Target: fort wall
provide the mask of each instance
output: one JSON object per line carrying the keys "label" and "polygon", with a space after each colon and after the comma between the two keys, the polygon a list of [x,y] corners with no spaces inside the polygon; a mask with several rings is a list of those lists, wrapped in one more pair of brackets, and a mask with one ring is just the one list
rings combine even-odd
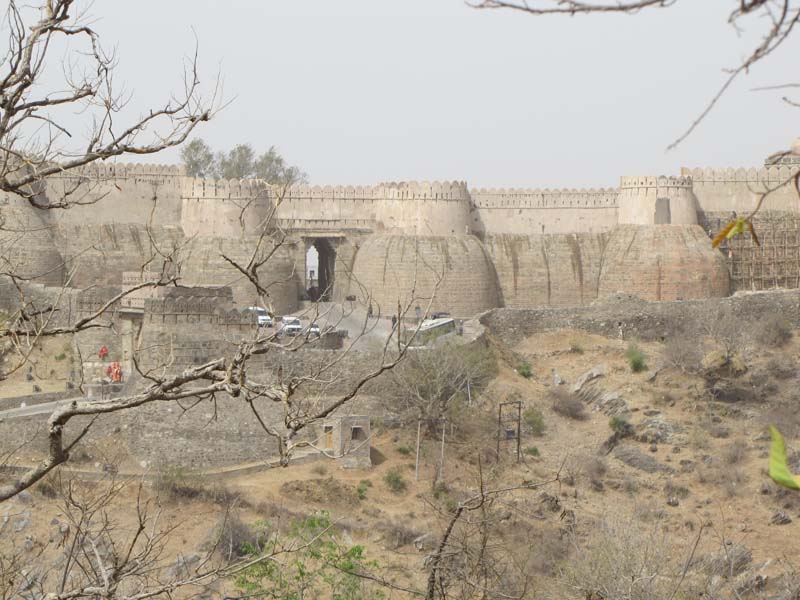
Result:
{"label": "fort wall", "polygon": [[716,169],[706,168],[681,168],[681,174],[692,178],[694,193],[698,201],[699,210],[707,212],[724,212],[729,214],[733,211],[744,216],[755,208],[759,195],[782,184],[789,183],[771,192],[765,200],[763,207],[764,211],[787,211],[800,212],[800,198],[789,180],[800,167],[795,165],[783,165],[749,169],[741,168]]}
{"label": "fort wall", "polygon": [[99,224],[126,223],[162,225],[180,225],[182,168],[174,165],[125,164],[104,163],[100,162],[49,177],[47,181],[47,196],[52,205],[66,200],[75,204],[68,209],[55,212],[50,217],[60,224]]}
{"label": "fort wall", "polygon": [[257,234],[265,227],[270,205],[270,195],[268,185],[260,180],[222,180],[187,178],[181,178],[181,225],[186,236],[237,237]]}
{"label": "fort wall", "polygon": [[393,182],[370,186],[294,186],[285,191],[278,203],[275,218],[281,221],[290,222],[295,229],[317,229],[326,224],[331,229],[361,228],[377,231],[423,235],[442,235],[467,232],[469,225],[469,194],[465,182]]}
{"label": "fort wall", "polygon": [[538,234],[597,233],[610,230],[618,223],[618,190],[611,188],[578,190],[520,189],[483,189],[471,190],[473,210],[471,230],[479,235],[492,234]]}
{"label": "fort wall", "polygon": [[588,304],[597,297],[600,273],[608,233],[582,233],[578,234],[526,235],[494,234],[487,236],[484,241],[495,268],[501,296],[501,306],[516,308],[535,306],[563,307]]}

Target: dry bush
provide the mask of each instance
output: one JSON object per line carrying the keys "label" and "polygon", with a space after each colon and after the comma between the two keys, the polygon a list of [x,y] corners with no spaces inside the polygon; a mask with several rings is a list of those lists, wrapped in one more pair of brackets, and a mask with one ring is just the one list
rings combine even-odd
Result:
{"label": "dry bush", "polygon": [[210,543],[206,544],[208,550],[213,548],[229,561],[245,556],[245,550],[248,546],[255,549],[261,548],[267,536],[267,531],[249,525],[243,522],[238,516],[228,513],[222,519],[214,530],[214,536]]}
{"label": "dry bush", "polygon": [[[788,599],[795,596],[763,596],[741,591],[743,580],[736,576],[746,572],[752,558],[748,549],[738,544],[729,545],[722,539],[718,551],[705,558],[699,558],[687,543],[685,532],[679,532],[670,537],[658,522],[647,525],[633,520],[624,515],[619,515],[590,529],[588,535],[572,534],[571,539],[575,550],[568,563],[562,568],[561,579],[564,584],[577,591],[580,597],[589,600],[680,600],[698,599],[719,600],[765,597]],[[686,570],[686,564],[695,565]]]}
{"label": "dry bush", "polygon": [[781,353],[768,361],[765,367],[768,374],[775,379],[782,380],[788,379],[796,376],[798,371],[797,363],[792,355],[785,353]]}
{"label": "dry bush", "polygon": [[410,528],[398,522],[383,520],[371,527],[376,531],[381,533],[383,537],[381,543],[392,550],[411,544],[415,539],[422,535],[422,532]]}
{"label": "dry bush", "polygon": [[671,497],[681,499],[687,498],[691,494],[688,488],[684,486],[676,484],[672,481],[668,481],[664,486],[664,492],[667,497]]}
{"label": "dry bush", "polygon": [[581,420],[586,418],[585,406],[576,396],[566,389],[561,388],[557,388],[549,392],[548,396],[551,402],[551,407],[553,411],[562,416],[572,419]]}
{"label": "dry bush", "polygon": [[154,489],[161,499],[167,501],[175,501],[181,499],[193,499],[201,497],[204,491],[204,487],[198,478],[177,467],[161,467],[157,472],[153,484]]}
{"label": "dry bush", "polygon": [[723,472],[721,472],[720,480],[723,488],[729,498],[737,497],[742,490],[747,481],[747,477],[743,471],[739,469],[727,469]]}
{"label": "dry bush", "polygon": [[765,315],[762,318],[756,325],[754,331],[754,337],[757,342],[766,347],[781,347],[788,343],[792,336],[792,332],[791,327],[787,319],[781,315],[773,313]]}
{"label": "dry bush", "polygon": [[562,581],[575,590],[584,598],[592,598],[636,600],[657,600],[669,598],[677,580],[678,570],[670,555],[670,548],[659,526],[645,527],[636,525],[626,518],[619,517],[599,524],[586,539],[573,536],[574,554],[562,570]]}
{"label": "dry bush", "polygon": [[725,463],[729,465],[735,465],[740,463],[746,456],[748,448],[747,442],[741,439],[736,439],[723,450],[722,457]]}
{"label": "dry bush", "polygon": [[599,481],[605,476],[608,470],[606,463],[602,458],[595,456],[590,456],[584,464],[584,470],[587,476],[593,481]]}
{"label": "dry bush", "polygon": [[686,373],[698,373],[702,368],[702,362],[704,354],[702,346],[694,339],[688,336],[680,335],[669,338],[664,346],[661,353],[662,364],[667,367],[677,368]]}

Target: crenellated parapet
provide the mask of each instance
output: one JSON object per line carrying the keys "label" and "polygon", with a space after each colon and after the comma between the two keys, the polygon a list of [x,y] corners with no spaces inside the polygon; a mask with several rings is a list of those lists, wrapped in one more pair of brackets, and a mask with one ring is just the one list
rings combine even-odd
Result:
{"label": "crenellated parapet", "polygon": [[618,224],[626,225],[697,224],[697,203],[693,193],[693,177],[682,175],[680,176],[623,176],[620,179]]}
{"label": "crenellated parapet", "polygon": [[682,175],[691,177],[695,186],[714,185],[722,185],[730,183],[749,183],[758,185],[775,184],[785,181],[800,169],[800,165],[794,164],[767,166],[760,168],[727,168],[723,169],[705,168],[681,168]]}
{"label": "crenellated parapet", "polygon": [[614,188],[562,189],[479,188],[470,191],[473,204],[478,208],[530,208],[547,209],[570,208],[602,208],[617,207],[618,190]]}
{"label": "crenellated parapet", "polygon": [[692,177],[683,175],[679,176],[665,176],[624,176],[620,177],[620,190],[625,189],[635,188],[639,189],[644,188],[691,188],[693,184]]}
{"label": "crenellated parapet", "polygon": [[265,181],[257,179],[208,179],[185,177],[181,178],[181,198],[211,199],[248,198],[267,197],[270,192],[270,187]]}
{"label": "crenellated parapet", "polygon": [[139,179],[155,179],[162,180],[173,179],[176,186],[185,173],[183,166],[174,165],[136,163],[116,163],[104,161],[97,161],[92,163],[53,175],[53,179],[64,178],[73,179],[80,178],[92,180]]}
{"label": "crenellated parapet", "polygon": [[252,326],[255,322],[253,313],[245,309],[232,308],[226,307],[227,302],[221,304],[219,298],[210,296],[180,296],[172,297],[148,298],[144,303],[144,311],[148,322],[155,324],[161,323],[168,324],[200,322],[224,326]]}
{"label": "crenellated parapet", "polygon": [[752,210],[762,194],[770,192],[762,208],[766,210],[795,212],[800,211],[800,199],[791,181],[800,168],[800,164],[796,164],[793,157],[784,157],[792,160],[786,164],[772,165],[759,168],[729,168],[719,169],[707,168],[681,168],[682,175],[692,176],[694,193],[697,199],[700,210],[710,213],[746,212]]}
{"label": "crenellated parapet", "polygon": [[381,183],[375,186],[320,186],[298,185],[289,187],[285,192],[279,191],[274,192],[282,194],[284,200],[372,200],[407,199],[434,200],[469,200],[469,193],[466,182],[460,181],[445,182],[411,181]]}

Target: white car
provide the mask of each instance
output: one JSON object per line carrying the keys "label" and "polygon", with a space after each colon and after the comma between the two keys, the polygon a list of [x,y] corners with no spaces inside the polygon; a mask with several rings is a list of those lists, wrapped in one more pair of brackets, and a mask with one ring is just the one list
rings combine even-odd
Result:
{"label": "white car", "polygon": [[280,333],[285,334],[291,336],[295,336],[302,332],[302,327],[300,319],[296,317],[291,317],[283,316],[281,322]]}
{"label": "white car", "polygon": [[321,333],[320,326],[316,323],[312,323],[308,331],[309,335],[313,336],[320,337]]}
{"label": "white car", "polygon": [[273,322],[272,318],[266,310],[266,309],[259,307],[249,307],[248,310],[255,313],[259,327],[273,327]]}

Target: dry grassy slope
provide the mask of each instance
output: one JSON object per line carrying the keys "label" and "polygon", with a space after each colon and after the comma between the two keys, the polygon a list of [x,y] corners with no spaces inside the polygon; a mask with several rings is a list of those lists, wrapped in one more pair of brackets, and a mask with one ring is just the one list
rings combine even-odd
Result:
{"label": "dry grassy slope", "polygon": [[[559,496],[563,508],[574,510],[580,535],[587,535],[600,519],[617,517],[660,527],[674,544],[674,554],[682,556],[701,522],[714,525],[700,546],[700,555],[719,549],[719,536],[745,543],[753,552],[754,564],[787,556],[800,556],[800,544],[795,523],[778,527],[768,524],[773,513],[784,506],[791,518],[797,518],[800,500],[780,495],[764,474],[768,442],[760,438],[766,421],[779,419],[782,426],[789,427],[786,415],[773,414],[773,403],[722,404],[710,402],[703,391],[703,379],[672,370],[662,371],[654,381],[648,381],[651,373],[631,374],[620,341],[566,330],[529,337],[512,350],[532,363],[534,376],[527,380],[516,373],[511,364],[501,361],[499,373],[482,397],[484,419],[490,424],[495,404],[515,394],[543,411],[548,429],[541,438],[525,434],[522,447],[537,446],[542,456],[515,465],[505,457],[501,465],[483,463],[484,476],[490,485],[511,485],[543,479],[561,470],[562,483],[549,486],[548,491]],[[318,461],[226,480],[222,485],[243,498],[234,510],[244,522],[327,509],[355,543],[365,544],[369,556],[390,567],[385,574],[399,583],[423,585],[423,556],[409,543],[397,545],[392,538],[441,531],[448,516],[432,510],[431,484],[438,459],[439,440],[425,441],[421,481],[414,482],[413,456],[398,452],[399,446],[413,446],[414,430],[379,430],[373,441],[376,464],[372,470],[341,470],[333,461]],[[553,413],[545,396],[553,386],[551,368],[571,385],[583,372],[600,363],[607,365],[606,375],[595,383],[605,390],[618,390],[631,409],[630,420],[634,425],[656,416],[683,429],[667,443],[659,443],[651,453],[649,444],[626,439],[624,444],[635,447],[676,472],[649,474],[624,464],[612,455],[600,459],[607,471],[598,475],[596,453],[610,432],[607,415],[590,411],[586,420],[571,420]],[[178,533],[171,538],[168,554],[191,553],[207,538],[227,508],[213,502],[179,499],[164,503],[165,525],[179,524]],[[566,554],[557,533],[563,525],[558,514],[545,512],[543,519],[525,517],[537,504],[539,491],[512,492],[505,501],[515,512],[508,523],[529,523],[519,528],[516,543],[540,553]],[[444,476],[456,500],[478,483],[477,455],[490,456],[493,442],[485,427],[476,427],[471,438],[447,441]],[[43,539],[59,507],[34,491],[32,506],[17,501],[1,508],[10,511],[31,510],[32,525],[17,535]],[[796,356],[800,345],[796,339],[780,351],[753,350],[748,353],[749,372],[742,379],[763,369],[770,359]],[[544,558],[532,567],[542,597],[567,597],[553,580],[554,566]],[[400,469],[409,487],[398,495],[388,489],[383,479],[390,469]],[[641,344],[651,367],[656,365],[662,349],[659,344]],[[674,506],[667,505],[666,485],[689,492]],[[795,379],[780,380],[774,398],[790,396]],[[354,490],[364,478],[373,482],[361,501]],[[729,448],[737,439],[746,442],[746,449],[733,459]],[[682,473],[680,460],[693,460],[694,468]],[[576,343],[584,349],[582,355],[568,350]],[[14,541],[4,536],[0,549]],[[131,516],[120,510],[116,514],[129,521]],[[775,563],[766,572],[778,571]]]}
{"label": "dry grassy slope", "polygon": [[[8,398],[32,394],[34,384],[38,385],[42,392],[64,391],[72,365],[72,347],[68,340],[64,339],[47,338],[37,342],[30,356],[30,362],[33,366],[33,381],[27,380],[28,366],[23,367],[10,375],[0,386],[0,398]],[[9,368],[15,365],[18,357],[15,353],[10,353],[3,364],[4,368]]]}
{"label": "dry grassy slope", "polygon": [[[797,382],[796,375],[783,381],[772,379],[778,387],[765,401],[729,404],[710,401],[704,391],[704,380],[671,368],[660,373],[653,382],[648,381],[653,371],[631,374],[624,356],[627,343],[566,330],[529,337],[514,349],[533,364],[536,381],[523,381],[506,372],[493,383],[498,394],[528,391],[529,403],[543,408],[549,429],[536,443],[542,454],[541,464],[553,470],[565,459],[567,470],[579,471],[610,433],[609,416],[593,411],[586,421],[567,420],[554,415],[541,395],[553,386],[551,368],[570,384],[593,365],[607,364],[607,375],[596,382],[604,390],[618,390],[631,409],[629,420],[635,425],[648,418],[646,412],[679,426],[684,430],[668,443],[656,444],[656,452],[650,453],[650,444],[626,440],[676,472],[650,474],[623,464],[611,454],[605,460],[608,470],[601,479],[606,484],[600,493],[587,484],[588,475],[578,476],[577,497],[569,500],[579,519],[601,518],[618,514],[635,519],[659,519],[665,529],[674,533],[676,545],[682,549],[693,534],[686,523],[712,523],[715,530],[701,550],[718,549],[718,534],[752,548],[754,565],[770,559],[800,556],[800,543],[794,523],[778,527],[769,524],[773,513],[788,506],[789,517],[797,518],[800,499],[780,491],[766,475],[769,442],[763,435],[769,422],[796,433],[798,423],[776,407],[777,402],[791,399]],[[746,387],[751,375],[762,372],[771,359],[792,363],[800,348],[797,338],[784,348],[772,350],[750,348],[746,353],[748,372],[738,378]],[[663,346],[653,343],[639,345],[646,355],[649,367],[657,367]],[[686,488],[689,494],[674,507],[667,505],[666,485]],[[638,492],[616,491],[607,484],[616,480],[630,480],[638,483]],[[691,459],[696,467],[682,473],[680,460]],[[583,347],[583,355],[569,352],[572,342]],[[731,452],[736,443],[744,445],[744,452]]]}

